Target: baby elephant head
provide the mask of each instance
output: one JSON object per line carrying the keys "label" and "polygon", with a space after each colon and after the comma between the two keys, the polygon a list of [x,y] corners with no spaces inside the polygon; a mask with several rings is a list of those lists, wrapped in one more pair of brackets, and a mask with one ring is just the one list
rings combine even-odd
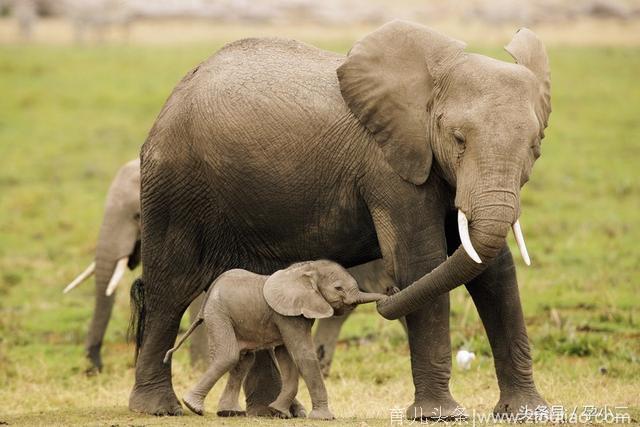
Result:
{"label": "baby elephant head", "polygon": [[266,300],[270,307],[280,314],[287,316],[296,316],[301,315],[310,319],[330,317],[335,314],[339,315],[349,311],[359,304],[374,302],[388,297],[382,294],[361,292],[355,279],[341,266],[337,263],[325,260],[314,261],[299,263],[278,271],[269,277],[265,283],[263,292]]}

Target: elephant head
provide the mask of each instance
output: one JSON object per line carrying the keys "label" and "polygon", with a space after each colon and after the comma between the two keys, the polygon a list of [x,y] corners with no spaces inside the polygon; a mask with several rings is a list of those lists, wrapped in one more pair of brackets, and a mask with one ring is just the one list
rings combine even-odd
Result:
{"label": "elephant head", "polygon": [[465,44],[420,25],[395,20],[367,36],[355,44],[337,72],[342,95],[350,110],[371,133],[389,164],[402,178],[417,185],[422,185],[433,172],[455,189],[455,207],[458,211],[459,229],[462,246],[440,266],[401,292],[378,304],[379,311],[387,318],[398,318],[418,308],[431,298],[470,280],[482,271],[504,246],[507,233],[512,227],[525,262],[530,263],[518,219],[520,214],[520,189],[528,180],[534,162],[540,155],[540,146],[551,110],[549,66],[544,46],[534,33],[524,27],[518,31],[506,48],[517,63],[509,63],[464,51]]}
{"label": "elephant head", "polygon": [[346,313],[351,310],[357,305],[381,300],[387,298],[385,294],[361,292],[354,278],[340,265],[330,261],[321,260],[298,263],[277,272],[270,276],[265,283],[263,292],[266,300],[270,307],[280,314],[287,316],[295,316],[302,315],[311,319],[325,318]]}
{"label": "elephant head", "polygon": [[96,298],[94,312],[86,345],[89,359],[95,368],[101,369],[100,347],[111,313],[114,301],[114,292],[127,267],[131,269],[136,267],[140,259],[140,164],[139,159],[135,159],[122,166],[111,183],[107,196],[103,220],[100,229],[94,261],[87,269],[65,288],[64,293],[68,292],[93,274],[96,279]]}

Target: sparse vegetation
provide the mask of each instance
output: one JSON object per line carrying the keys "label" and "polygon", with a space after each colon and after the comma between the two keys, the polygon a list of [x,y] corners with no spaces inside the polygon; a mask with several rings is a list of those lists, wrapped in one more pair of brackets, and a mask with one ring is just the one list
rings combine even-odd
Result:
{"label": "sparse vegetation", "polygon": [[[209,398],[207,417],[159,418],[135,415],[127,410],[128,395],[133,383],[133,350],[124,340],[129,311],[127,292],[121,290],[105,344],[105,373],[90,378],[84,375],[83,341],[93,305],[91,283],[64,297],[61,288],[90,262],[108,185],[118,167],[135,156],[165,98],[182,74],[218,48],[220,44],[175,47],[105,46],[95,47],[0,46],[0,403],[0,423],[36,425],[80,424],[147,425],[197,425],[215,422],[213,411],[221,389],[219,384]],[[640,183],[636,174],[640,155],[640,48],[553,47],[551,53],[554,113],[533,176],[523,193],[523,226],[534,265],[530,269],[519,263],[521,293],[533,348],[538,386],[549,402],[569,408],[586,405],[627,407],[633,418],[640,419],[640,254],[638,250]],[[389,425],[389,409],[408,406],[412,397],[408,349],[400,325],[377,316],[373,307],[362,307],[345,326],[328,385],[335,415],[354,425]],[[490,349],[482,326],[465,290],[459,289],[452,294],[452,342],[454,350],[465,346],[479,355],[470,371],[453,370],[452,387],[455,398],[472,410],[490,412],[498,396]],[[196,377],[183,351],[174,360],[174,387],[180,395]],[[346,40],[322,47],[345,52],[352,40]],[[476,49],[507,60],[507,55],[496,49]],[[251,420],[264,425],[285,425],[281,421]],[[247,420],[224,420],[225,425],[243,425]],[[303,389],[301,396],[308,405],[308,396]],[[306,421],[286,425],[310,425]],[[130,282],[138,272],[127,275]]]}

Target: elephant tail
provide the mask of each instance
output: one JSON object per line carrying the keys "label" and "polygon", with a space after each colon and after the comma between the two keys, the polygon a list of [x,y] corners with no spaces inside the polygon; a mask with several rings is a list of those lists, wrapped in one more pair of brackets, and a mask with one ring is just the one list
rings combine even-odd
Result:
{"label": "elephant tail", "polygon": [[129,327],[127,335],[129,340],[133,339],[133,334],[135,334],[135,351],[134,362],[137,362],[140,348],[143,340],[145,323],[146,311],[145,299],[144,284],[141,278],[137,278],[132,285],[130,293],[131,303],[131,315]]}
{"label": "elephant tail", "polygon": [[194,321],[186,332],[178,341],[173,348],[167,351],[163,360],[163,364],[168,364],[171,359],[171,355],[176,351],[191,334],[204,320],[202,317],[200,317]]}

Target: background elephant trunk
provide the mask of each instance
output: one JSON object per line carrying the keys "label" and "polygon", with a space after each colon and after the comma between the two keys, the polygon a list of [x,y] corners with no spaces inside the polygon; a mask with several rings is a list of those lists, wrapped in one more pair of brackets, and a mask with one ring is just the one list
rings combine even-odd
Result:
{"label": "background elephant trunk", "polygon": [[468,227],[471,243],[481,260],[481,264],[472,259],[462,245],[444,262],[432,271],[401,291],[378,303],[378,312],[387,319],[397,319],[410,313],[420,308],[438,296],[472,280],[488,266],[506,244],[506,237],[519,212],[517,192],[508,191],[504,193],[498,192],[490,197],[480,198],[481,204],[467,208],[471,214]]}
{"label": "background elephant trunk", "polygon": [[139,261],[139,244],[138,227],[132,220],[129,223],[111,219],[112,215],[107,211],[100,232],[96,250],[95,265],[95,302],[93,314],[88,333],[85,346],[86,350],[86,355],[92,365],[92,369],[102,370],[101,348],[104,337],[111,315],[115,298],[115,292],[109,296],[105,294],[109,283],[114,273],[118,260],[128,256],[128,267],[133,270]]}

